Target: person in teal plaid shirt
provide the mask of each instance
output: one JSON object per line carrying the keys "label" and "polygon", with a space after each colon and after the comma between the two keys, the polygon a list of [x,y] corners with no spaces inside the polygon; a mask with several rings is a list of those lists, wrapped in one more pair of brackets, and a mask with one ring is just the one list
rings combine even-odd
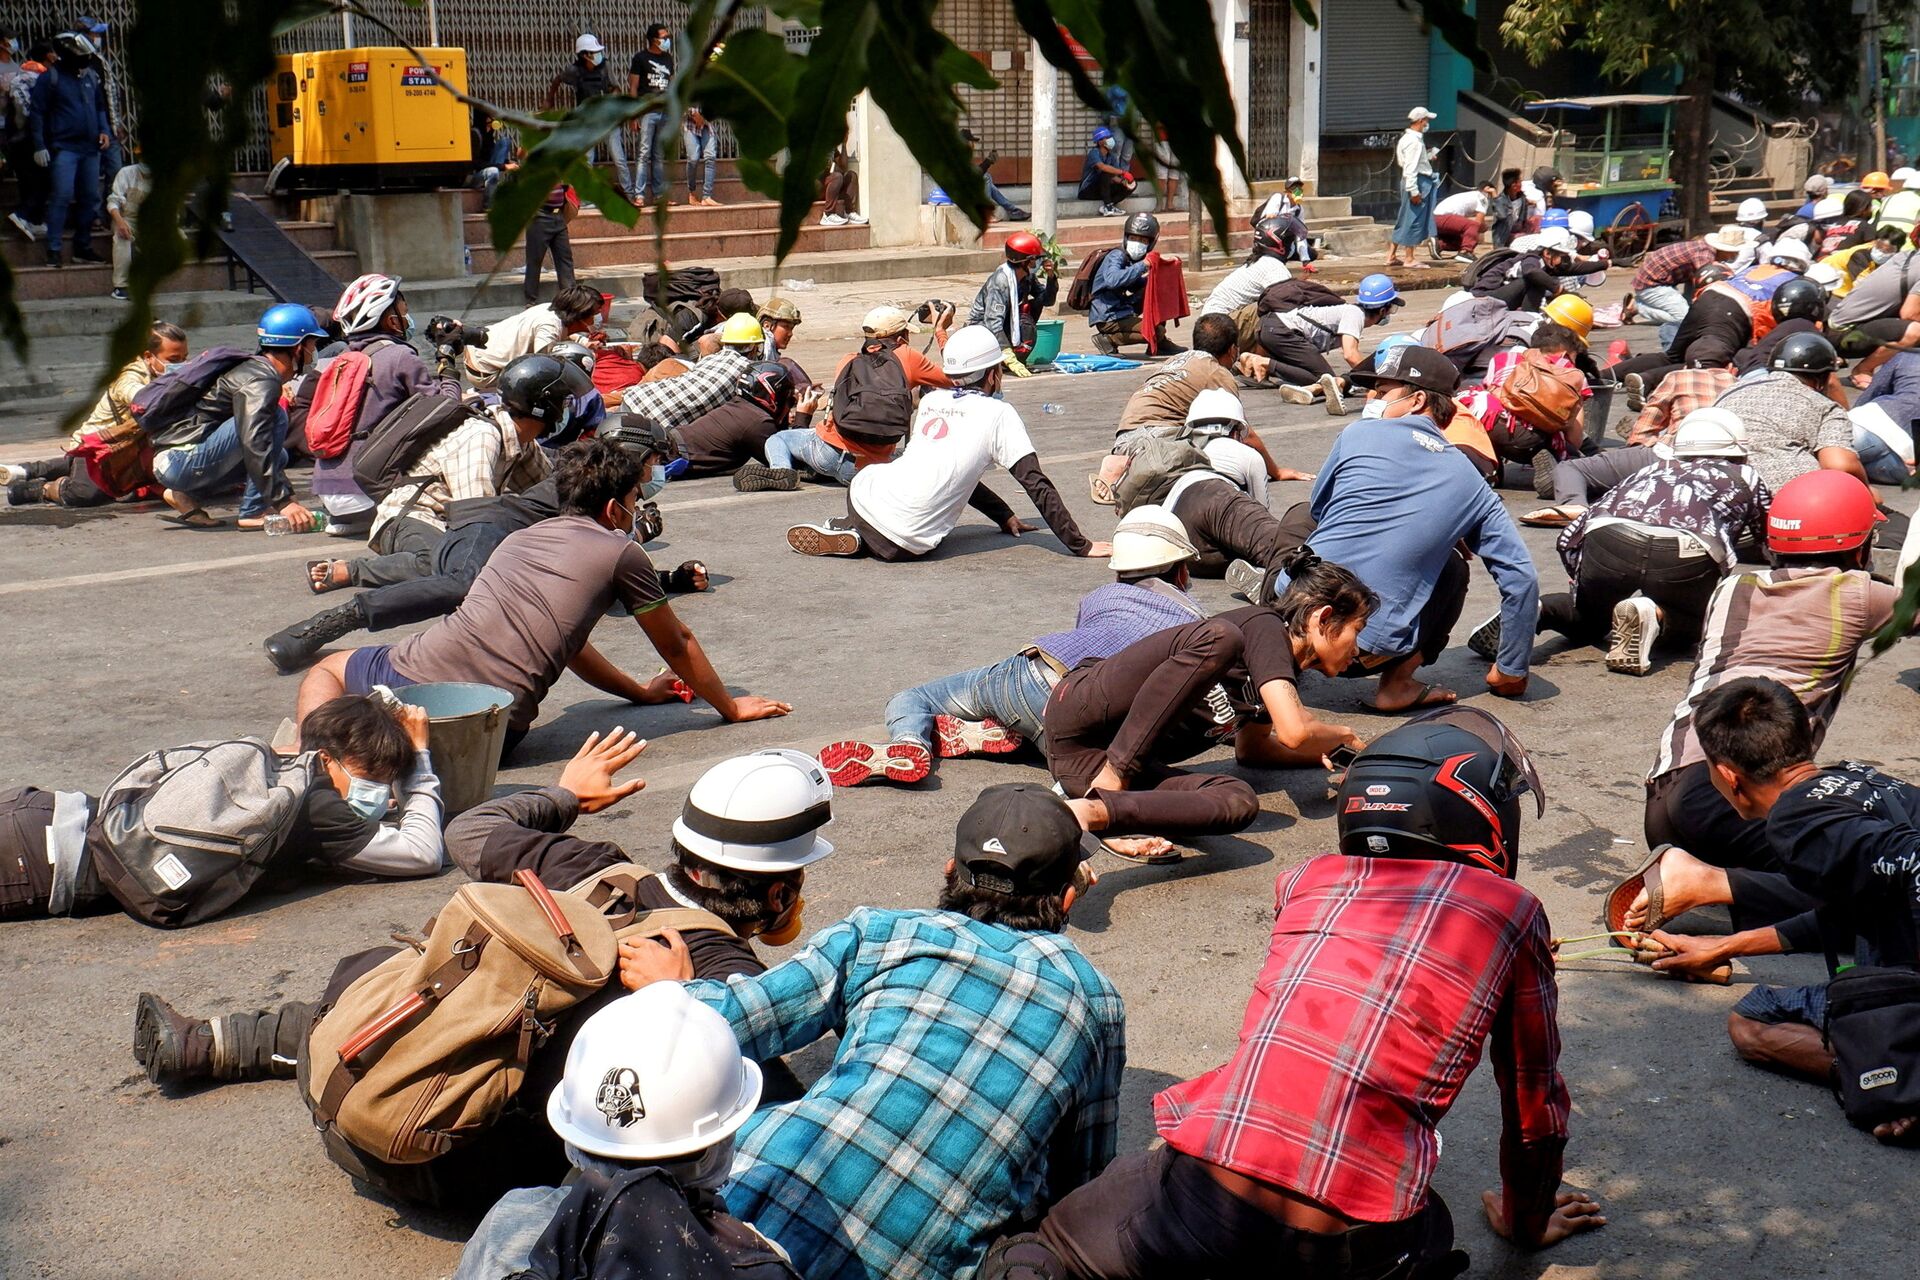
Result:
{"label": "person in teal plaid shirt", "polygon": [[[814,937],[796,956],[757,977],[687,983],[689,992],[727,1016],[746,1054],[757,1058],[790,1053],[836,1031],[840,1039],[832,1067],[797,1101],[760,1110],[739,1133],[732,1180],[723,1193],[730,1211],[782,1245],[806,1280],[967,1280],[992,1244],[1101,1171],[1115,1156],[1119,1091],[1124,1065],[1124,1013],[1120,995],[1061,932],[1081,882],[1082,836],[1070,809],[1046,787],[1007,783],[986,789],[961,819],[938,910],[861,909]],[[681,977],[677,944],[660,948],[658,978]]]}

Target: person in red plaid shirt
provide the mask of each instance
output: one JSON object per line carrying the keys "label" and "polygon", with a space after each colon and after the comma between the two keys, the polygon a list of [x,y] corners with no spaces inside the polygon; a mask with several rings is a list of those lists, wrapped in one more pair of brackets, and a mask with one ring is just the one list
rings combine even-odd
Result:
{"label": "person in red plaid shirt", "polygon": [[1528,1246],[1547,1246],[1606,1223],[1595,1199],[1559,1188],[1570,1104],[1557,1064],[1556,990],[1548,922],[1541,901],[1514,881],[1522,797],[1530,791],[1544,813],[1544,793],[1529,758],[1496,718],[1475,708],[1436,709],[1379,739],[1353,761],[1340,791],[1340,854],[1314,858],[1279,879],[1273,940],[1232,1058],[1220,1068],[1159,1094],[1154,1109],[1163,1148],[1122,1158],[1054,1206],[1034,1234],[1005,1238],[990,1254],[980,1280],[1023,1276],[1096,1280],[1183,1275],[1284,1275],[1302,1280],[1437,1280],[1462,1274],[1469,1260],[1452,1246],[1452,1219],[1430,1182],[1440,1152],[1436,1130],[1482,1055],[1490,1050],[1502,1097],[1501,1189],[1484,1194],[1484,1209],[1494,1232]]}

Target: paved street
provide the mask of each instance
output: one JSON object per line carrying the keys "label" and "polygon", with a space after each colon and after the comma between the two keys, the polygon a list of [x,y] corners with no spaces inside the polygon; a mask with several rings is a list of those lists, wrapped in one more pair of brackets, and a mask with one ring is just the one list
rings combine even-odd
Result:
{"label": "paved street", "polygon": [[[226,918],[186,932],[158,932],[118,915],[0,927],[0,971],[11,973],[0,1029],[0,1273],[8,1277],[378,1280],[448,1275],[470,1226],[361,1197],[325,1157],[291,1082],[250,1083],[168,1100],[148,1085],[129,1052],[134,994],[154,989],[195,1014],[315,997],[337,957],[420,927],[460,881],[453,873],[425,882],[330,886],[247,902]],[[1727,988],[1693,987],[1604,962],[1572,966],[1561,978],[1563,1061],[1575,1108],[1566,1180],[1604,1200],[1611,1225],[1537,1256],[1514,1252],[1484,1229],[1478,1193],[1498,1184],[1498,1101],[1483,1069],[1443,1127],[1446,1154],[1437,1179],[1480,1276],[1685,1280],[1762,1276],[1911,1280],[1910,1207],[1920,1196],[1920,1159],[1849,1129],[1826,1091],[1747,1068],[1727,1045],[1725,1014],[1753,981],[1813,981],[1817,957],[1757,961]],[[690,782],[726,755],[879,733],[885,699],[909,683],[997,659],[1072,619],[1077,598],[1108,579],[1103,565],[1068,557],[1048,532],[1012,541],[971,514],[928,564],[804,560],[785,548],[785,526],[842,510],[840,490],[743,495],[716,479],[674,483],[660,501],[668,524],[656,561],[705,560],[715,590],[675,602],[731,687],[793,702],[788,719],[729,727],[703,706],[623,707],[565,676],[501,785],[546,784],[589,731],[624,724],[648,738],[645,792],[580,827],[657,861]],[[273,728],[292,710],[297,680],[273,674],[259,640],[312,610],[301,561],[347,548],[335,540],[173,530],[142,509],[90,514],[0,510],[0,784],[99,789],[135,755],[157,746]],[[1119,986],[1130,1014],[1122,1151],[1148,1143],[1152,1094],[1224,1060],[1265,949],[1276,873],[1333,847],[1334,819],[1323,774],[1302,770],[1255,775],[1265,812],[1244,835],[1206,840],[1178,867],[1101,864],[1102,881],[1072,918],[1072,937]],[[1688,669],[1669,659],[1643,680],[1606,673],[1598,652],[1543,643],[1525,702],[1487,697],[1465,633],[1495,607],[1492,585],[1477,569],[1456,644],[1428,674],[1503,717],[1537,757],[1551,800],[1544,820],[1527,819],[1520,878],[1546,901],[1557,934],[1596,932],[1605,890],[1641,857],[1641,779]],[[983,785],[1045,776],[1030,756],[950,763],[911,791],[875,786],[835,794],[834,855],[808,878],[808,923],[823,926],[858,905],[931,905],[959,814]],[[1110,443],[1118,409],[1141,373],[1010,382],[1048,472],[1093,537],[1106,537],[1113,515],[1088,503],[1085,474]],[[1825,750],[1920,778],[1914,730],[1919,650],[1909,644],[1861,668]],[[828,375],[867,305],[907,299],[904,284],[795,296],[808,315],[797,354],[816,376]],[[1314,470],[1342,422],[1255,392],[1247,408],[1281,462]],[[1370,738],[1396,723],[1364,709],[1372,684],[1309,677],[1304,700]],[[606,619],[594,640],[613,659],[647,676],[661,664],[630,620]],[[52,435],[52,410],[8,425],[0,458],[21,457]],[[1550,531],[1523,531],[1549,590],[1563,582]],[[945,281],[916,294],[967,299],[976,282]],[[1024,514],[1032,508],[1003,474],[988,482]],[[1305,498],[1306,484],[1280,484],[1275,510]],[[1238,603],[1209,581],[1197,593],[1216,609]],[[1427,291],[1405,310],[1425,319],[1442,295]],[[1525,489],[1506,491],[1510,510],[1534,502]]]}

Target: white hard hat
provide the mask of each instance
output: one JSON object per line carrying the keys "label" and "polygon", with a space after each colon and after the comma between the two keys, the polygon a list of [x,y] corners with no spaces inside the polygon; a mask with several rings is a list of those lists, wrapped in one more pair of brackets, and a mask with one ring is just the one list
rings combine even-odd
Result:
{"label": "white hard hat", "polygon": [[1185,417],[1185,423],[1189,426],[1206,422],[1229,422],[1245,426],[1247,420],[1242,403],[1236,393],[1222,388],[1209,388],[1199,392],[1195,397]]}
{"label": "white hard hat", "polygon": [[1920,170],[1908,168],[1902,171],[1905,176],[1901,179],[1904,190],[1920,189]]}
{"label": "white hard hat", "polygon": [[758,1064],[744,1057],[729,1022],[719,1012],[692,998],[680,983],[662,981],[616,999],[593,1013],[581,1026],[569,1047],[564,1076],[547,1099],[548,1124],[562,1140],[592,1155],[633,1163],[695,1155],[731,1137],[751,1116],[762,1092],[762,1076]]}
{"label": "white hard hat", "polygon": [[345,334],[354,335],[372,330],[389,309],[399,291],[400,279],[377,273],[358,276],[343,289],[334,308],[334,317]]}
{"label": "white hard hat", "polygon": [[710,768],[695,782],[671,831],[679,845],[708,862],[752,873],[777,873],[798,869],[829,855],[834,847],[816,833],[831,822],[831,785],[815,759],[791,749],[771,749],[728,759]]}
{"label": "white hard hat", "polygon": [[1567,229],[1579,240],[1593,240],[1595,233],[1595,223],[1592,213],[1582,210],[1571,210],[1567,217]]}
{"label": "white hard hat", "polygon": [[1782,237],[1766,247],[1764,251],[1767,260],[1770,264],[1788,265],[1803,271],[1812,263],[1811,254],[1807,245],[1803,240],[1791,237]]}
{"label": "white hard hat", "polygon": [[943,349],[942,371],[951,378],[981,373],[1001,363],[1003,358],[1001,346],[991,331],[981,325],[968,325],[952,334]]}
{"label": "white hard hat", "polygon": [[585,33],[578,37],[575,44],[575,53],[604,52],[604,46],[595,34]]}
{"label": "white hard hat", "polygon": [[1571,231],[1565,228],[1553,227],[1542,231],[1535,236],[1535,247],[1540,250],[1571,254],[1577,251],[1577,244]]}
{"label": "white hard hat", "polygon": [[1748,197],[1741,202],[1736,211],[1736,221],[1740,223],[1764,222],[1767,216],[1767,208],[1763,201],[1755,197]]}
{"label": "white hard hat", "polygon": [[1134,508],[1118,521],[1112,537],[1109,567],[1114,573],[1142,573],[1162,570],[1198,557],[1198,552],[1181,521],[1167,508],[1155,503]]}
{"label": "white hard hat", "polygon": [[1824,196],[1815,201],[1812,213],[1813,218],[1817,220],[1826,220],[1840,217],[1844,210],[1844,202],[1840,197]]}
{"label": "white hard hat", "polygon": [[1917,171],[1910,167],[1903,166],[1893,171],[1889,176],[1891,181],[1904,184],[1908,180],[1916,176]]}
{"label": "white hard hat", "polygon": [[1693,410],[1679,423],[1671,448],[1676,457],[1744,457],[1748,454],[1747,436],[1743,421],[1730,410],[1713,405]]}
{"label": "white hard hat", "polygon": [[1813,281],[1829,292],[1843,281],[1843,276],[1839,269],[1823,260],[1812,265],[1803,274],[1804,278]]}

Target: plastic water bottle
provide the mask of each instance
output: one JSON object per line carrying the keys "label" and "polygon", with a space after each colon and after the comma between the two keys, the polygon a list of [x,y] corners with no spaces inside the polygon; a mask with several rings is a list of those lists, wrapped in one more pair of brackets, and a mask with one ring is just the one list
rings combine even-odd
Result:
{"label": "plastic water bottle", "polygon": [[[264,530],[268,537],[286,536],[293,533],[291,521],[288,517],[275,513],[264,517]],[[316,510],[311,513],[313,521],[312,527],[308,532],[323,532],[327,526],[328,518],[325,510]]]}
{"label": "plastic water bottle", "polygon": [[1043,414],[1050,416],[1064,414],[1066,411],[1063,405],[1056,403],[1048,402],[1041,406]]}
{"label": "plastic water bottle", "polygon": [[464,270],[465,274],[470,275],[473,273],[473,260],[470,246],[463,246],[463,252]]}

